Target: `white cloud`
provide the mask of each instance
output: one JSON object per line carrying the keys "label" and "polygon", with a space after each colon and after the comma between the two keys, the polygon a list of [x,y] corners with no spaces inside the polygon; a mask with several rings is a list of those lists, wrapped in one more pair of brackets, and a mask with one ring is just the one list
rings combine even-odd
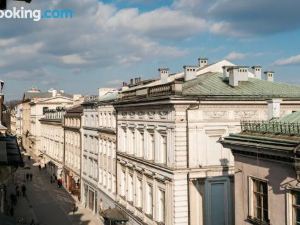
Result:
{"label": "white cloud", "polygon": [[76,65],[86,64],[87,62],[86,60],[81,57],[82,56],[75,54],[71,54],[73,55],[67,55],[60,57],[61,61],[65,64],[71,64],[73,65],[78,64]]}
{"label": "white cloud", "polygon": [[225,59],[232,60],[240,60],[244,59],[249,55],[245,53],[235,52],[230,52],[226,57],[225,55]]}
{"label": "white cloud", "polygon": [[284,59],[280,59],[274,62],[274,65],[280,66],[291,65],[300,65],[300,54],[298,55],[292,56],[288,58]]}

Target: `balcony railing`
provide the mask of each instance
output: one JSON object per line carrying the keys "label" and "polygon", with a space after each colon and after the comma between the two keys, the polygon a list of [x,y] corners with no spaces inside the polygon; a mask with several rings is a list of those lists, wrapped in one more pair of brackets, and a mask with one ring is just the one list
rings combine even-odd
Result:
{"label": "balcony railing", "polygon": [[274,121],[242,121],[241,124],[241,128],[243,132],[254,132],[266,134],[267,133],[281,135],[285,135],[294,136],[292,135],[300,136],[300,123],[290,123]]}
{"label": "balcony railing", "polygon": [[143,97],[149,97],[162,96],[167,95],[165,96],[174,95],[178,95],[182,93],[182,83],[180,82],[173,82],[171,83],[163,84],[159,85],[141,88],[133,90],[126,91],[121,94],[121,99],[126,100],[126,99],[130,99],[138,97],[140,98]]}

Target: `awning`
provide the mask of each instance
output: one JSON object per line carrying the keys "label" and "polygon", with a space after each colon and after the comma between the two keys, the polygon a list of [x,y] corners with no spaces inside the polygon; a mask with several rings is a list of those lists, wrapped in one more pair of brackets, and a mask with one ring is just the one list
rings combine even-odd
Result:
{"label": "awning", "polygon": [[102,217],[105,219],[107,219],[111,221],[118,222],[127,222],[129,219],[127,215],[119,209],[115,208],[111,209],[108,209],[101,213]]}
{"label": "awning", "polygon": [[24,164],[19,147],[17,141],[16,137],[12,136],[0,136],[0,165],[13,166],[24,166]]}

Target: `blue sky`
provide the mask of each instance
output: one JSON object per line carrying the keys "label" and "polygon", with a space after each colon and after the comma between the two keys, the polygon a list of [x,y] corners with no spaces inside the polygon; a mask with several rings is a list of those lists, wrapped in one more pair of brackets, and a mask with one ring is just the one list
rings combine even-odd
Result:
{"label": "blue sky", "polygon": [[300,13],[296,10],[300,9],[300,1],[288,0],[284,1],[276,0],[254,0],[250,1],[230,0],[121,0],[114,1],[110,0],[101,1],[95,0],[50,0],[48,1],[33,1],[30,5],[19,2],[9,2],[9,8],[16,6],[37,9],[61,9],[68,8],[73,10],[75,14],[74,18],[66,20],[51,20],[36,22],[29,20],[22,20],[0,19],[0,46],[2,50],[0,54],[0,79],[5,80],[5,91],[6,99],[16,99],[21,98],[24,91],[34,86],[44,90],[52,88],[62,89],[71,93],[95,94],[98,87],[119,87],[123,81],[127,81],[132,77],[141,76],[145,78],[158,76],[157,68],[162,67],[169,67],[172,72],[181,71],[184,64],[196,64],[199,56],[208,57],[210,63],[225,58],[237,64],[248,65],[261,65],[264,70],[274,70],[276,81],[288,82],[300,84],[300,79],[298,75],[300,71]]}

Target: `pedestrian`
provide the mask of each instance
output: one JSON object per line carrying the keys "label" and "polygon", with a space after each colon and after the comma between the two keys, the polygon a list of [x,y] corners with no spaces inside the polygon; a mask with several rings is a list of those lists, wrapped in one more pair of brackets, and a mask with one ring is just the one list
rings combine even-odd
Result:
{"label": "pedestrian", "polygon": [[20,196],[19,186],[18,183],[15,188],[17,198],[18,197]]}
{"label": "pedestrian", "polygon": [[53,182],[53,178],[51,174],[50,181],[51,185]]}
{"label": "pedestrian", "polygon": [[23,184],[21,188],[22,190],[23,197],[27,196],[26,195],[26,186]]}
{"label": "pedestrian", "polygon": [[40,172],[41,170],[41,165],[38,165]]}
{"label": "pedestrian", "polygon": [[32,219],[30,225],[35,225],[34,219]]}
{"label": "pedestrian", "polygon": [[32,181],[33,174],[31,173],[30,172],[29,177],[30,181]]}
{"label": "pedestrian", "polygon": [[29,175],[30,174],[26,173],[26,181],[30,180],[29,179]]}

